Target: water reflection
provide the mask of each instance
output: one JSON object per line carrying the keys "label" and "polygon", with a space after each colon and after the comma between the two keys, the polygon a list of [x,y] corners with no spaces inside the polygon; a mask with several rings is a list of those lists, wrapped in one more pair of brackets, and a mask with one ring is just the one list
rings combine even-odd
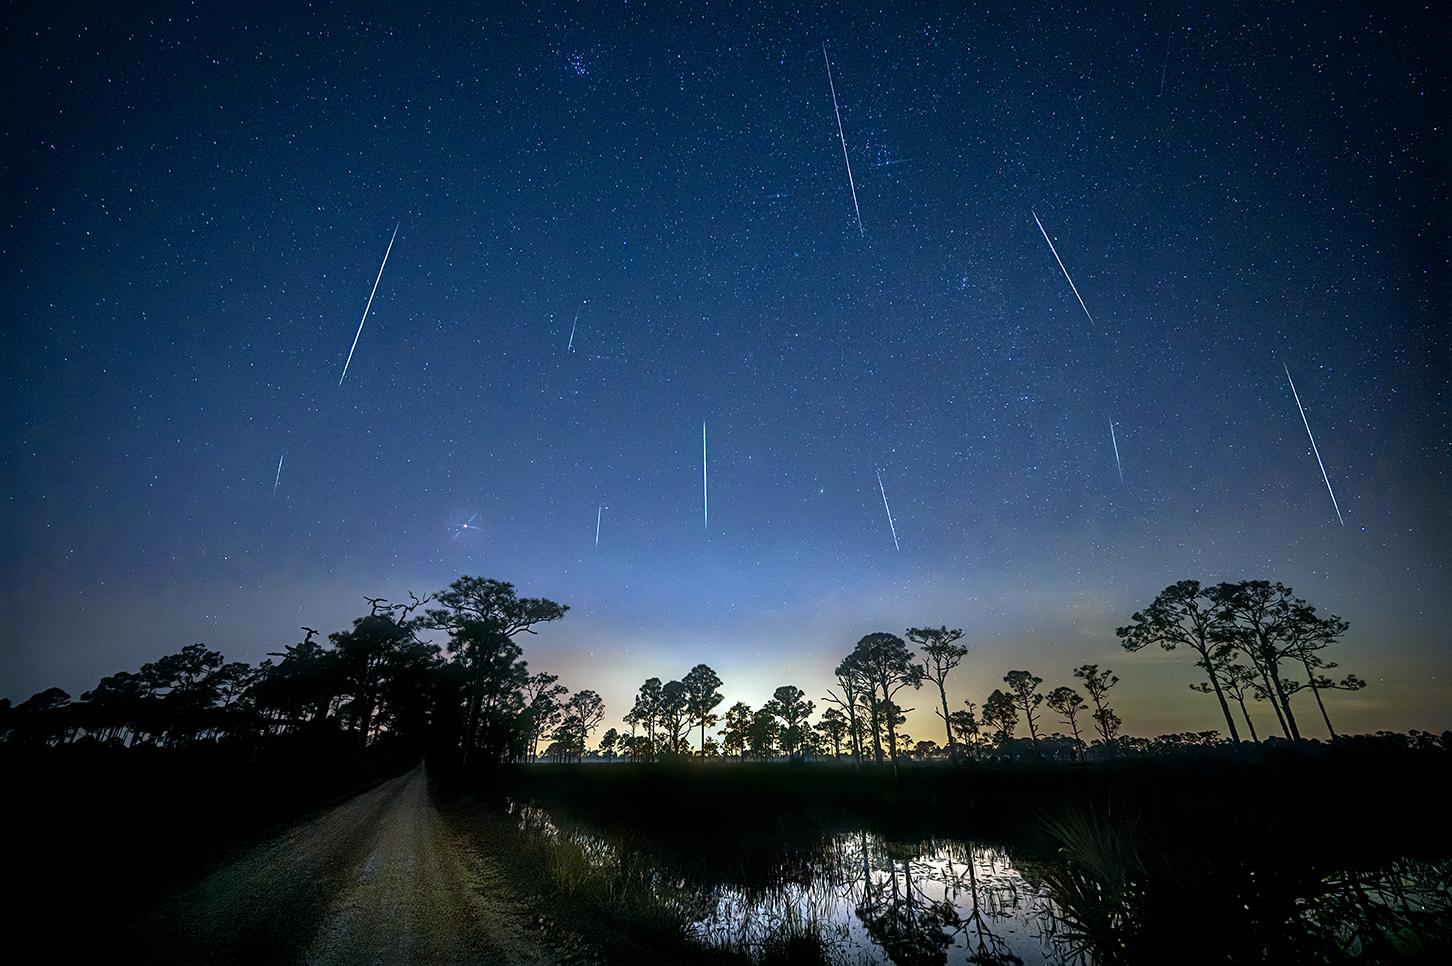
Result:
{"label": "water reflection", "polygon": [[693,925],[698,935],[707,943],[764,955],[791,938],[820,945],[827,961],[911,964],[1053,962],[1051,932],[1045,928],[1053,914],[1052,903],[1042,891],[1031,886],[1003,850],[949,839],[904,846],[863,831],[826,838],[822,854],[828,859],[809,880],[763,885],[716,885],[714,910]]}
{"label": "water reflection", "polygon": [[[896,842],[865,830],[839,834],[808,834],[754,849],[682,850],[644,832],[606,837],[573,825],[556,823],[542,808],[514,805],[510,809],[525,830],[568,847],[568,853],[608,880],[612,895],[646,897],[672,911],[703,944],[745,954],[757,962],[891,963],[906,966],[949,964],[1069,964],[1162,962],[1165,950],[1178,946],[1176,961],[1419,962],[1449,922],[1452,899],[1446,864],[1399,860],[1374,871],[1342,871],[1308,878],[1309,885],[1256,909],[1252,898],[1201,872],[1199,888],[1182,885],[1169,898],[1139,871],[1121,881],[1106,867],[1088,868],[1070,845],[1047,856],[1012,853],[1004,847],[954,839]],[[1223,907],[1203,912],[1217,916],[1234,903],[1235,924],[1198,932],[1196,909],[1205,907],[1214,892]],[[1217,954],[1219,938],[1233,935],[1229,959]],[[1105,858],[1104,841],[1096,841],[1097,856]]]}

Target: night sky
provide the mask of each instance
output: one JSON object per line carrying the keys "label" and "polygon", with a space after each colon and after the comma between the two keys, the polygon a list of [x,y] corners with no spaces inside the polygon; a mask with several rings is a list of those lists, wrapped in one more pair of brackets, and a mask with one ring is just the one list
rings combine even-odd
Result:
{"label": "night sky", "polygon": [[[1120,711],[1136,734],[1216,726],[1187,656],[1120,651],[1112,629],[1174,579],[1278,579],[1353,625],[1338,658],[1372,686],[1329,699],[1342,730],[1446,727],[1452,702],[1452,445],[1449,441],[1449,98],[1440,4],[1204,5],[955,4],[860,14],[807,6],[595,3],[434,17],[400,5],[145,5],[135,12],[10,7],[3,30],[4,320],[0,693],[18,699],[53,683],[77,694],[109,674],[199,640],[250,662],[300,638],[299,624],[335,631],[366,609],[362,596],[433,592],[461,573],[498,577],[573,608],[525,646],[533,666],[604,694],[615,725],[640,681],[710,662],[726,681],[726,700],[758,704],[786,682],[819,696],[834,664],[864,633],[923,624],[963,626],[971,649],[954,697],[980,699],[1014,666],[1061,684],[1085,660],[1116,668]],[[1340,524],[1282,368],[1289,366],[1346,523]],[[399,229],[344,383],[338,380],[395,224]],[[709,526],[702,510],[701,423],[709,441]],[[1037,213],[1092,317],[1082,309],[1030,212]],[[822,51],[826,43],[840,111],[840,137]],[[921,709],[908,730],[942,739]]]}

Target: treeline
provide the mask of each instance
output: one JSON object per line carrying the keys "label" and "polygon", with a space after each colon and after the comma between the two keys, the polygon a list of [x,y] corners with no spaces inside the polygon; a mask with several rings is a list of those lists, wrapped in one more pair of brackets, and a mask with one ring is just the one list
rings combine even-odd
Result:
{"label": "treeline", "polygon": [[[1160,754],[1224,744],[1219,730],[1177,733],[1151,739],[1122,735],[1122,719],[1110,704],[1109,693],[1121,680],[1112,670],[1088,663],[1073,669],[1073,680],[1044,691],[1044,679],[1026,670],[1012,669],[980,705],[968,698],[955,710],[949,698],[949,678],[969,654],[962,629],[911,627],[902,636],[882,631],[864,636],[834,670],[835,684],[821,700],[825,707],[815,724],[809,720],[816,707],[797,686],[784,685],[759,709],[738,701],[718,717],[721,680],[709,666],[699,664],[679,680],[647,679],[624,720],[627,731],[607,730],[600,743],[600,755],[641,761],[670,756],[766,758],[824,756],[897,765],[899,758],[960,760],[979,757],[1072,760],[1133,754]],[[1358,691],[1366,682],[1352,674],[1335,681],[1326,672],[1338,667],[1325,653],[1345,632],[1349,624],[1335,615],[1323,616],[1281,583],[1245,581],[1206,588],[1194,580],[1172,585],[1116,632],[1129,652],[1155,643],[1167,649],[1189,647],[1207,678],[1190,688],[1217,696],[1233,745],[1242,740],[1226,700],[1236,701],[1253,741],[1260,741],[1246,702],[1267,702],[1287,739],[1302,739],[1291,699],[1296,694],[1311,695],[1331,737],[1337,737],[1323,698],[1328,690]],[[905,699],[925,689],[943,736],[918,740],[902,730],[909,709]],[[719,740],[705,733],[720,724]]]}
{"label": "treeline", "polygon": [[[796,685],[783,685],[758,709],[738,701],[723,711],[722,678],[701,663],[676,680],[646,679],[619,728],[605,730],[594,752],[586,749],[605,716],[604,702],[592,689],[570,693],[555,674],[530,671],[518,639],[565,615],[568,607],[544,598],[520,598],[508,583],[465,575],[438,593],[401,602],[366,597],[370,611],[324,641],[314,629],[256,666],[235,662],[198,643],[138,669],[109,675],[77,699],[54,687],[15,705],[0,700],[0,740],[33,744],[97,743],[111,746],[188,747],[204,743],[254,744],[316,737],[440,756],[462,764],[594,758],[646,761],[690,756],[765,760],[817,757],[896,764],[901,758],[961,760],[984,758],[1070,760],[1164,753],[1225,743],[1217,729],[1144,739],[1126,736],[1109,695],[1120,679],[1111,669],[1085,663],[1046,691],[1041,676],[1016,668],[982,702],[949,700],[950,681],[969,653],[962,630],[940,626],[867,634],[834,668],[834,686],[814,702]],[[1215,696],[1234,746],[1244,741],[1229,703],[1237,704],[1251,741],[1259,741],[1248,703],[1266,703],[1286,740],[1303,738],[1292,698],[1308,694],[1334,739],[1324,692],[1364,687],[1355,674],[1333,680],[1327,651],[1348,629],[1340,617],[1323,615],[1281,583],[1247,581],[1204,587],[1194,580],[1170,585],[1116,634],[1130,652],[1154,645],[1189,650],[1205,678],[1190,687]],[[917,738],[904,731],[909,699],[928,699],[940,732]]]}
{"label": "treeline", "polygon": [[[220,652],[196,643],[133,671],[110,674],[76,700],[60,688],[47,689],[16,705],[0,699],[0,739],[13,743],[53,745],[87,743],[119,747],[186,748],[209,744],[252,746],[289,741],[350,742],[362,748],[392,743],[401,751],[441,755],[461,761],[505,762],[533,756],[542,736],[552,734],[583,750],[585,736],[603,717],[603,701],[591,690],[570,695],[553,674],[530,671],[517,638],[564,616],[568,607],[544,598],[520,598],[509,583],[463,575],[440,593],[395,603],[382,598],[365,598],[370,609],[349,628],[319,640],[319,631],[304,627],[304,639],[271,654],[259,666],[227,661]],[[428,631],[443,631],[442,645],[420,636]]]}

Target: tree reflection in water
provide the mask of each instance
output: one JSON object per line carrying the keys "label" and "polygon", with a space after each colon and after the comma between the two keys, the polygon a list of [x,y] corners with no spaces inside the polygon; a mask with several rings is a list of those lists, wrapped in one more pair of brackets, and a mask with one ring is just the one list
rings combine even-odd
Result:
{"label": "tree reflection in water", "polygon": [[900,966],[1046,964],[1070,966],[1178,962],[1377,963],[1452,962],[1444,937],[1452,934],[1452,887],[1447,863],[1398,860],[1370,870],[1277,869],[1247,874],[1243,865],[1199,856],[1195,862],[1168,861],[1161,842],[1152,846],[1123,829],[1091,821],[1060,827],[1061,849],[1043,859],[1014,858],[1005,849],[954,839],[894,842],[865,831],[809,835],[762,849],[683,855],[646,834],[605,839],[577,826],[557,826],[544,811],[527,806],[514,810],[522,828],[571,848],[580,859],[606,874],[608,891],[614,896],[653,896],[688,923],[688,930],[706,945],[742,953],[759,962],[892,963]]}
{"label": "tree reflection in water", "polygon": [[[760,959],[787,949],[815,945],[823,962],[889,962],[906,966],[927,966],[944,963],[1016,964],[1053,962],[1039,921],[1046,899],[1030,887],[1002,851],[955,840],[932,841],[910,845],[888,842],[870,833],[861,831],[823,839],[815,877],[794,882],[738,883],[718,887],[720,899],[712,915],[697,924],[698,935],[709,943],[748,952]],[[1013,933],[1016,942],[1011,946],[1004,933]]]}

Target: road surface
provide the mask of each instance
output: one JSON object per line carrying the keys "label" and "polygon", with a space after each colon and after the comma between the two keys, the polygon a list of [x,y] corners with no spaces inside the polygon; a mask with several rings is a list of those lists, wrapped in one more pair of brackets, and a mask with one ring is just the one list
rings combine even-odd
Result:
{"label": "road surface", "polygon": [[425,773],[421,766],[294,827],[227,864],[168,901],[135,928],[134,935],[150,957],[163,961],[227,963],[288,962],[312,964],[426,964],[485,963],[533,966],[556,961],[537,933],[526,930],[527,911],[509,893],[506,876],[496,863],[451,830],[430,799]]}

